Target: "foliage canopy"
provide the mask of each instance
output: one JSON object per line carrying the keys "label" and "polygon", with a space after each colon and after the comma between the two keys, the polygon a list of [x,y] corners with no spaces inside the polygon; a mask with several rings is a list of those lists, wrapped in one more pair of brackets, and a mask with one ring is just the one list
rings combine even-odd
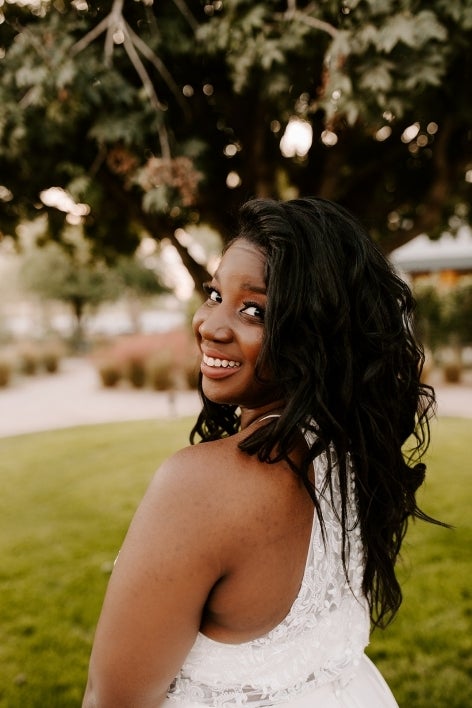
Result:
{"label": "foliage canopy", "polygon": [[[226,240],[232,231],[232,215],[243,200],[255,196],[289,197],[313,193],[340,202],[357,214],[386,251],[425,231],[434,236],[467,220],[472,188],[471,82],[472,72],[472,4],[458,0],[358,0],[333,1],[173,0],[158,3],[151,0],[33,0],[1,6],[5,21],[0,26],[1,105],[0,130],[0,233],[14,233],[18,222],[47,211],[51,236],[60,240],[68,213],[43,203],[39,195],[54,185],[65,189],[75,201],[91,207],[81,218],[96,251],[107,258],[134,251],[143,230],[157,239],[169,238],[198,285],[207,275],[175,233],[176,229],[198,222],[212,225]],[[282,155],[279,143],[291,118],[312,129],[313,138],[307,154]]]}
{"label": "foliage canopy", "polygon": [[414,292],[418,307],[417,314],[417,323],[422,341],[434,351],[438,350],[442,347],[454,343],[460,347],[472,344],[472,276],[464,276],[454,287],[441,288],[434,277],[420,281],[414,286]]}

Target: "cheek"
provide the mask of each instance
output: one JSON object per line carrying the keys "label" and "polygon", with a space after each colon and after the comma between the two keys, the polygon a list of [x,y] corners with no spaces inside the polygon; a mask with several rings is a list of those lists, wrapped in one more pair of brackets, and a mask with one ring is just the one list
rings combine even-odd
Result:
{"label": "cheek", "polygon": [[204,320],[203,313],[203,305],[195,313],[192,319],[192,327],[195,338],[200,338],[199,329]]}
{"label": "cheek", "polygon": [[248,354],[255,364],[261,350],[263,337],[262,332],[255,336],[247,345],[247,352]]}

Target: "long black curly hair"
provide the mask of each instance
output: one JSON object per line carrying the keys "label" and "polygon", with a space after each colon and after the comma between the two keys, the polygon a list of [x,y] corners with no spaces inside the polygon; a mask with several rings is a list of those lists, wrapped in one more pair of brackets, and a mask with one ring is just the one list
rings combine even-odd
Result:
{"label": "long black curly hair", "polygon": [[[429,421],[435,406],[434,390],[420,380],[424,359],[422,347],[414,337],[412,319],[415,303],[409,288],[398,276],[358,221],[345,209],[329,201],[310,197],[281,202],[267,199],[253,199],[241,207],[237,235],[261,249],[266,258],[267,305],[258,371],[270,371],[282,388],[285,406],[279,419],[271,419],[245,438],[240,449],[269,463],[285,458],[303,481],[320,515],[317,490],[309,479],[313,459],[325,452],[330,466],[328,480],[339,474],[345,569],[348,550],[347,496],[350,456],[355,474],[358,516],[365,556],[363,587],[374,625],[384,626],[395,616],[403,597],[394,569],[410,516],[434,521],[419,509],[414,495],[424,479],[425,465],[420,461],[429,444]],[[200,389],[204,407],[191,433],[191,442],[213,440],[240,430],[238,408],[210,402]],[[317,437],[301,464],[295,465],[289,457],[301,429],[311,429]]]}

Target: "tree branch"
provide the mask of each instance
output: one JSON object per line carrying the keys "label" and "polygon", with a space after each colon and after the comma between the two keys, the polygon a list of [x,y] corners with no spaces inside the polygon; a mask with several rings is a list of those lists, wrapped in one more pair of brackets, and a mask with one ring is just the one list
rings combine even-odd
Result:
{"label": "tree branch", "polygon": [[[124,27],[125,35],[124,47],[127,53],[129,58],[140,78],[144,88],[152,105],[157,112],[166,110],[164,105],[160,103],[151,80],[137,52],[131,39],[126,31],[126,27]],[[166,159],[171,159],[171,153],[167,131],[163,123],[159,123],[158,132],[162,155]]]}
{"label": "tree branch", "polygon": [[109,19],[104,49],[105,59],[105,64],[108,68],[112,65],[114,42],[114,33],[118,30],[123,31],[123,25],[124,21],[123,14],[123,10],[124,0],[114,0],[112,8],[109,14]]}
{"label": "tree branch", "polygon": [[181,93],[178,86],[162,61],[154,52],[133,30],[125,20],[125,27],[131,40],[135,46],[141,53],[144,57],[150,61],[160,74],[163,79],[172,92],[179,104],[182,110],[188,115],[188,105],[183,101]]}
{"label": "tree branch", "polygon": [[292,16],[292,19],[296,20],[313,28],[325,32],[334,38],[338,35],[338,30],[334,26],[327,22],[318,19],[304,13],[300,11],[295,11]]}
{"label": "tree branch", "polygon": [[124,189],[122,183],[114,176],[110,174],[107,169],[102,172],[102,180],[106,187],[107,191],[112,197],[115,202],[124,204],[128,210],[131,218],[147,232],[149,236],[157,241],[161,241],[167,237],[178,252],[183,264],[187,269],[194,282],[196,290],[203,295],[202,283],[207,281],[210,277],[207,269],[193,258],[186,247],[180,243],[175,235],[175,230],[186,225],[183,221],[179,223],[165,215],[151,214],[143,211],[139,201],[137,201],[130,191]]}
{"label": "tree branch", "polygon": [[297,9],[296,0],[287,0],[287,9],[285,13],[276,15],[279,18],[285,21],[291,21],[295,20],[307,25],[314,29],[322,31],[328,34],[333,38],[337,36],[338,32],[337,28],[329,23],[314,17],[310,14],[315,8],[313,2],[302,11]]}
{"label": "tree branch", "polygon": [[108,27],[110,16],[108,15],[97,25],[89,32],[71,47],[70,54],[74,56],[84,50],[88,46],[104,32]]}
{"label": "tree branch", "polygon": [[[104,52],[105,56],[105,63],[107,67],[111,66],[113,53],[114,41],[113,35],[118,30],[122,30],[124,37],[124,47],[129,59],[141,80],[143,86],[152,106],[157,113],[164,111],[166,107],[160,102],[148,73],[140,58],[135,46],[136,45],[145,57],[150,60],[163,77],[166,82],[178,99],[181,106],[183,105],[178,88],[163,63],[130,27],[123,17],[123,10],[124,0],[114,0],[111,11],[102,21],[71,48],[71,53],[75,55],[84,49],[106,30],[106,35]],[[166,159],[171,159],[171,153],[167,130],[162,122],[158,127],[158,132],[162,155]]]}
{"label": "tree branch", "polygon": [[180,11],[182,15],[183,15],[194,32],[196,32],[199,26],[197,21],[192,14],[184,0],[174,0],[174,3]]}
{"label": "tree branch", "polygon": [[167,236],[170,240],[172,244],[176,249],[183,263],[193,280],[196,289],[201,295],[203,292],[202,284],[208,280],[210,276],[206,268],[195,260],[190,254],[187,248],[182,245],[175,235],[175,230],[167,234]]}
{"label": "tree branch", "polygon": [[32,87],[28,89],[28,90],[18,102],[18,106],[22,109],[26,109],[30,104],[34,96],[37,86],[32,86]]}

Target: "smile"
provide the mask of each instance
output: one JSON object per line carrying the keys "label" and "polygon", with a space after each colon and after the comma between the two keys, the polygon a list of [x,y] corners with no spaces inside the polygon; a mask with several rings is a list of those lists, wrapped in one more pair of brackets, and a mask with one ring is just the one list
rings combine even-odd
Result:
{"label": "smile", "polygon": [[204,354],[203,355],[203,361],[207,366],[215,368],[235,368],[240,366],[240,363],[233,360],[222,359],[210,357]]}

